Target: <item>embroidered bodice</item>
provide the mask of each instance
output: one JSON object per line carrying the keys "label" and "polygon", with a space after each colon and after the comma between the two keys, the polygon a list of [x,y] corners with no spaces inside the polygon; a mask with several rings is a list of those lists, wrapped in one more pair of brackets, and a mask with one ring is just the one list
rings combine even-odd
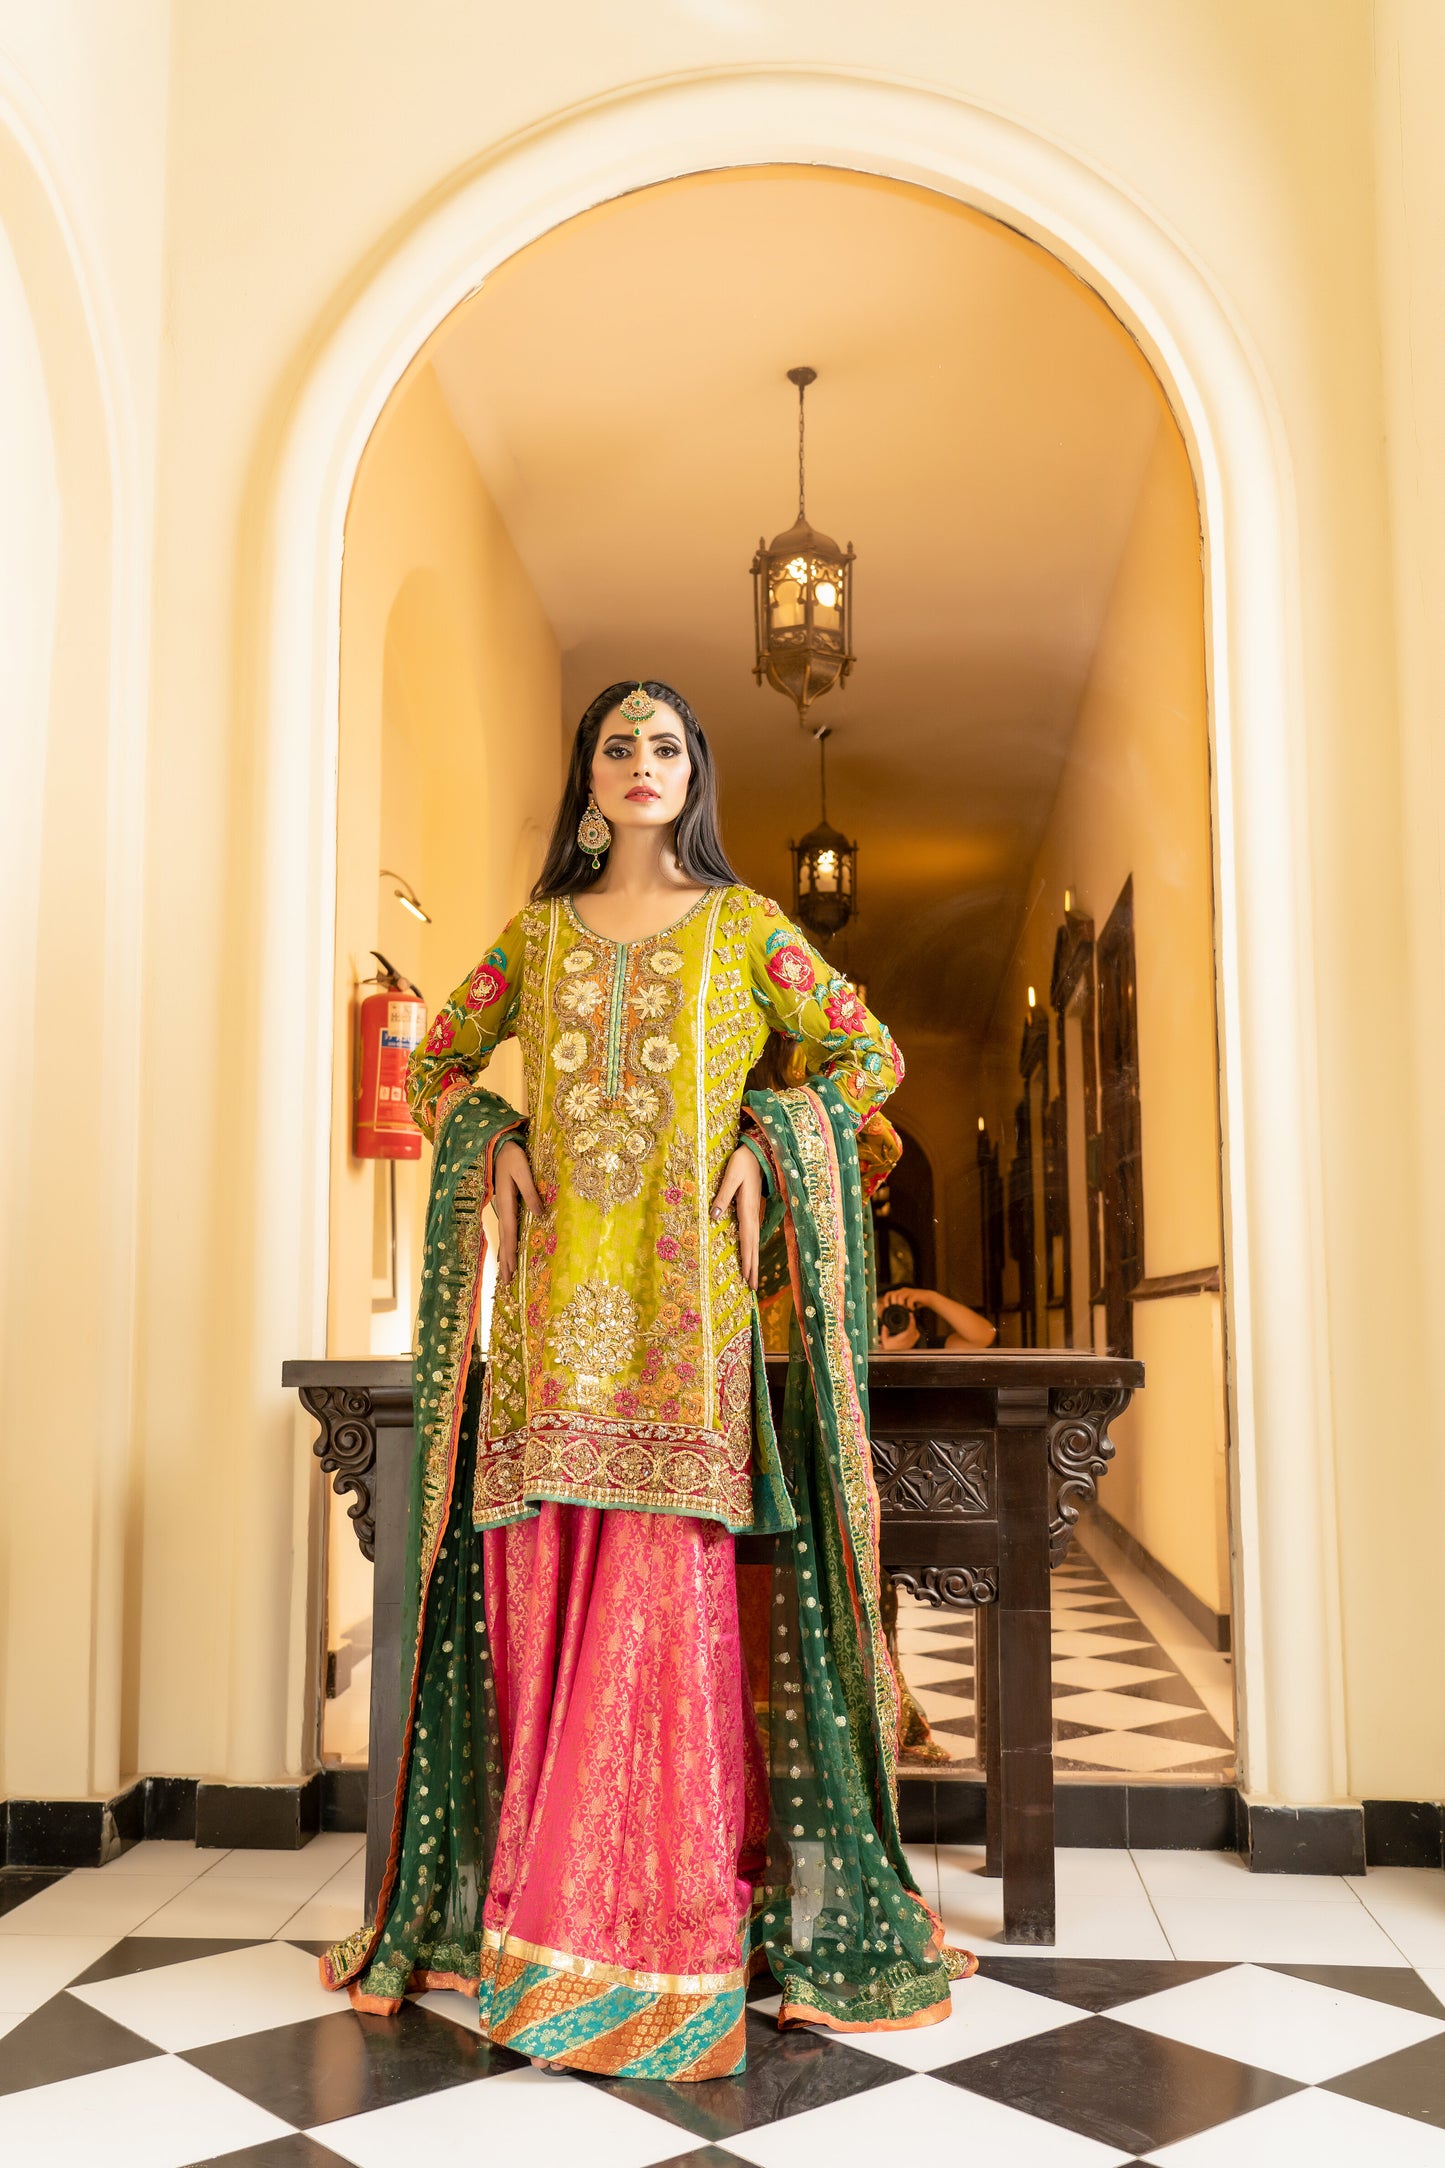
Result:
{"label": "embroidered bodice", "polygon": [[546,1216],[524,1215],[516,1275],[495,1299],[477,1467],[476,1522],[489,1527],[527,1516],[541,1499],[703,1514],[738,1530],[752,1525],[753,1296],[741,1274],[733,1215],[712,1220],[709,1204],[737,1139],[744,1082],[771,1030],[801,1044],[809,1072],[829,1074],[861,1124],[902,1079],[903,1059],[887,1031],[771,900],[740,884],[706,890],[672,925],[637,942],[618,942],[589,930],[568,898],[526,905],[441,1010],[411,1063],[407,1093],[419,1126],[436,1137],[502,1040],[519,1038],[528,1093],[527,1149]]}

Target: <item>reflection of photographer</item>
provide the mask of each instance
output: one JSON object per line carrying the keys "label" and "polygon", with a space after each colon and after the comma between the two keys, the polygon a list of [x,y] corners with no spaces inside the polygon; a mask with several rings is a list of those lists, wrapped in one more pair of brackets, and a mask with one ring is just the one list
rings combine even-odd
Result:
{"label": "reflection of photographer", "polygon": [[[880,1351],[895,1352],[929,1348],[961,1350],[988,1348],[996,1338],[997,1329],[988,1319],[934,1290],[904,1287],[889,1289],[878,1298]],[[920,1327],[919,1311],[932,1312],[947,1336],[937,1339],[926,1338]]]}

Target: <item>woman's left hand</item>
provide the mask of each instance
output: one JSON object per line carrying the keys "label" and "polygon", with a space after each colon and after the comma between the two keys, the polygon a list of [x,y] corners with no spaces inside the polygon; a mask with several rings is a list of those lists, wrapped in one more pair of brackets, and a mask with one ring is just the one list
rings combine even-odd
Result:
{"label": "woman's left hand", "polygon": [[740,1265],[744,1281],[756,1291],[759,1278],[759,1244],[762,1198],[762,1174],[756,1157],[747,1147],[739,1145],[729,1158],[711,1208],[714,1220],[720,1218],[731,1202],[735,1202]]}

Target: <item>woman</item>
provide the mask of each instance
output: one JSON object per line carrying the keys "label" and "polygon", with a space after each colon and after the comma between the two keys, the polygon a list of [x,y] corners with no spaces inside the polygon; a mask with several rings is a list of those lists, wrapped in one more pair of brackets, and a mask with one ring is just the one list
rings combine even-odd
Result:
{"label": "woman", "polygon": [[[583,715],[547,859],[534,894],[438,1016],[409,1073],[413,1114],[436,1143],[417,1338],[409,1711],[388,1869],[374,1922],[322,1959],[323,1978],[367,2010],[394,2011],[407,1989],[448,1986],[478,1993],[484,2034],[548,2065],[627,2076],[701,2080],[743,2068],[743,1987],[763,1955],[782,1985],[780,2020],[860,2029],[932,2022],[949,2014],[948,1979],[968,1969],[912,1887],[895,1822],[896,1697],[879,1610],[876,1517],[865,1431],[868,1292],[861,1272],[856,1129],[902,1074],[892,1039],[771,903],[737,881],[720,845],[711,754],[689,706],[667,685],[611,685]],[[769,1412],[754,1292],[766,1190],[769,1229],[783,1217],[808,1359],[791,1367],[780,1449]],[[807,1049],[808,1086],[744,1096],[745,1077],[771,1031]],[[472,1365],[488,1199],[499,1222],[498,1283],[485,1376]],[[477,1082],[495,1045],[516,1034],[524,1050],[527,1120]],[[741,1628],[733,1532],[781,1535],[771,1566]]]}

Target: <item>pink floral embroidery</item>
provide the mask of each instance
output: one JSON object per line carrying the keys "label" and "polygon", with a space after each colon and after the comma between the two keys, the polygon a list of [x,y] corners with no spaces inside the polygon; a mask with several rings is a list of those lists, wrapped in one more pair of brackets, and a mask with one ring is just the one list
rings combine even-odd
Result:
{"label": "pink floral embroidery", "polygon": [[675,1396],[662,1400],[659,1409],[659,1418],[664,1421],[676,1420],[679,1413],[679,1403]]}
{"label": "pink floral embroidery", "polygon": [[544,1406],[553,1406],[560,1400],[560,1383],[555,1377],[548,1376],[543,1381],[541,1391],[541,1401]]}
{"label": "pink floral embroidery", "polygon": [[684,1386],[690,1386],[695,1382],[697,1374],[695,1365],[690,1361],[683,1359],[677,1362],[675,1366],[675,1372],[678,1379]]}
{"label": "pink floral embroidery", "polygon": [[905,1063],[901,1050],[890,1034],[885,1033],[885,1042],[896,1076],[896,1083],[902,1084],[905,1074]]}
{"label": "pink floral embroidery", "polygon": [[507,993],[509,983],[501,970],[491,961],[484,961],[473,974],[466,997],[466,1006],[471,1012],[491,1007]]}
{"label": "pink floral embroidery", "polygon": [[867,1026],[867,1013],[855,990],[844,982],[837,982],[823,1001],[824,1011],[831,1025],[846,1032],[862,1032]]}
{"label": "pink floral embroidery", "polygon": [[639,1403],[637,1394],[632,1388],[623,1388],[613,1392],[613,1411],[621,1417],[630,1418],[635,1417],[639,1411]]}
{"label": "pink floral embroidery", "polygon": [[436,1018],[427,1037],[426,1048],[429,1053],[440,1053],[451,1049],[455,1035],[455,1021],[449,1010],[443,1010]]}
{"label": "pink floral embroidery", "polygon": [[799,946],[785,941],[767,956],[766,969],[770,978],[779,986],[801,992],[810,991],[815,983],[815,974],[806,953]]}
{"label": "pink floral embroidery", "polygon": [[681,1322],[684,1330],[693,1330],[699,1327],[701,1323],[701,1314],[692,1309],[684,1308],[681,1314]]}
{"label": "pink floral embroidery", "polygon": [[655,1246],[657,1254],[664,1259],[670,1261],[676,1259],[680,1253],[680,1245],[674,1236],[665,1234],[657,1238]]}

